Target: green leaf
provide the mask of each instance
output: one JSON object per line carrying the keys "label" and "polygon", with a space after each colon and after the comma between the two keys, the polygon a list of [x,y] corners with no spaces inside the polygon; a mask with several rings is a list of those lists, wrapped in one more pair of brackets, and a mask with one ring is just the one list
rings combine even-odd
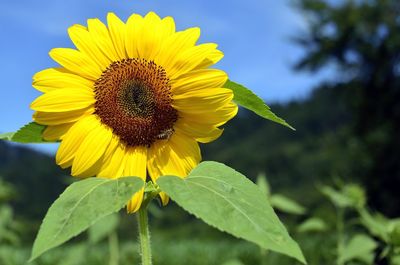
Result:
{"label": "green leaf", "polygon": [[11,141],[21,143],[43,143],[48,141],[43,140],[42,135],[43,132],[46,127],[46,126],[38,124],[34,122],[31,122],[23,127],[13,134],[10,140]]}
{"label": "green leaf", "polygon": [[328,227],[325,221],[321,219],[316,217],[313,217],[306,220],[297,227],[297,231],[301,233],[314,232],[320,232],[327,231],[328,229]]}
{"label": "green leaf", "polygon": [[336,190],[331,187],[327,186],[323,186],[319,189],[322,193],[323,194],[329,198],[334,205],[340,208],[350,207],[353,206],[353,203],[350,198],[340,192]]}
{"label": "green leaf", "polygon": [[383,216],[377,214],[371,215],[366,209],[362,209],[359,211],[361,222],[369,231],[374,236],[378,237],[382,240],[387,243],[389,243],[389,229],[388,231],[389,224],[389,220]]}
{"label": "green leaf", "polygon": [[143,180],[137,177],[126,177],[112,180],[99,178],[90,178],[73,183],[65,190],[49,209],[43,221],[33,246],[31,261],[50,249],[55,247],[67,241],[85,230],[97,221],[106,216],[123,208],[131,197],[144,186]]}
{"label": "green leaf", "polygon": [[331,201],[336,207],[343,208],[347,208],[347,207],[351,208],[360,209],[364,207],[366,202],[366,198],[365,193],[362,187],[356,184],[347,184],[339,190],[337,190],[329,186],[324,186],[320,187],[320,191],[331,200]]}
{"label": "green leaf", "polygon": [[267,198],[257,185],[235,170],[217,162],[203,162],[190,173],[188,177],[184,179],[174,176],[165,176],[158,178],[157,183],[162,191],[166,192],[175,202],[186,210],[204,221],[210,225],[235,236],[257,244],[263,248],[282,253],[295,258],[304,263],[305,259],[298,245],[289,235],[287,231],[280,221],[270,205]]}
{"label": "green leaf", "polygon": [[285,126],[293,130],[296,130],[286,122],[286,121],[279,117],[275,115],[262,99],[247,88],[239,84],[229,80],[223,86],[232,90],[234,94],[234,101],[239,105],[251,111],[264,118],[280,124]]}
{"label": "green leaf", "polygon": [[302,206],[293,200],[285,196],[279,194],[275,194],[270,197],[270,202],[273,208],[281,211],[286,213],[293,214],[301,215],[305,213],[306,209]]}
{"label": "green leaf", "polygon": [[366,203],[366,197],[364,189],[359,185],[357,184],[348,184],[343,187],[341,193],[348,197],[352,204],[352,207],[358,208],[359,209],[364,207]]}
{"label": "green leaf", "polygon": [[271,189],[268,181],[265,175],[263,174],[259,174],[257,177],[256,183],[257,185],[267,197],[270,197],[271,191]]}
{"label": "green leaf", "polygon": [[0,134],[0,140],[4,140],[11,141],[13,136],[15,133],[13,132],[10,132],[6,133]]}
{"label": "green leaf", "polygon": [[391,260],[390,264],[395,265],[400,265],[400,255],[396,255],[392,256],[390,260]]}
{"label": "green leaf", "polygon": [[373,258],[373,252],[377,246],[377,243],[370,237],[366,235],[362,234],[358,234],[353,237],[350,240],[344,247],[339,255],[339,262],[342,264],[346,263],[346,262],[354,259],[364,261],[371,265]]}
{"label": "green leaf", "polygon": [[398,220],[394,220],[396,221],[391,221],[389,226],[390,234],[390,242],[395,246],[400,246],[400,221]]}
{"label": "green leaf", "polygon": [[88,232],[89,236],[89,242],[93,244],[98,243],[109,235],[114,231],[115,231],[118,226],[120,220],[118,213],[114,213],[112,214],[107,216],[101,219],[89,228]]}
{"label": "green leaf", "polygon": [[388,255],[392,253],[390,253],[392,249],[393,248],[389,245],[385,245],[387,246],[384,246],[382,251],[379,255],[378,257],[379,259],[383,259],[387,257],[388,257]]}
{"label": "green leaf", "polygon": [[20,128],[17,132],[11,132],[0,134],[0,140],[6,140],[19,143],[48,143],[48,141],[45,141],[42,137],[43,132],[46,127],[45,125],[41,125],[34,122],[32,122]]}

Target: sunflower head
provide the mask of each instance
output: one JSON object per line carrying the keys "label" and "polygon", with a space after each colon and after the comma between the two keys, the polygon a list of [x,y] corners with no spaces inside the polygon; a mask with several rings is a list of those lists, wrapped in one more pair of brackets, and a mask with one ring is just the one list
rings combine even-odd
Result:
{"label": "sunflower head", "polygon": [[[43,134],[44,139],[53,141],[58,139],[61,143],[56,156],[57,163],[64,168],[71,167],[71,175],[81,177],[95,176],[109,178],[117,178],[123,176],[138,176],[145,180],[148,175],[154,182],[161,175],[173,175],[184,177],[198,164],[201,158],[198,142],[205,143],[212,141],[219,137],[222,131],[219,127],[236,115],[238,107],[232,102],[233,96],[232,91],[223,87],[227,80],[226,72],[209,68],[224,56],[214,43],[197,44],[200,33],[199,28],[191,28],[181,31],[176,31],[174,21],[170,16],[162,19],[151,11],[144,17],[133,13],[125,23],[112,13],[107,15],[107,26],[97,19],[88,19],[87,27],[80,25],[74,25],[67,31],[77,49],[61,48],[53,49],[49,54],[61,67],[44,69],[34,76],[33,86],[43,93],[30,106],[35,111],[33,118],[36,122],[47,126]],[[143,190],[133,197],[128,205],[128,212],[134,212],[139,209],[143,198]],[[160,193],[161,199],[165,205],[168,201],[167,195]]]}

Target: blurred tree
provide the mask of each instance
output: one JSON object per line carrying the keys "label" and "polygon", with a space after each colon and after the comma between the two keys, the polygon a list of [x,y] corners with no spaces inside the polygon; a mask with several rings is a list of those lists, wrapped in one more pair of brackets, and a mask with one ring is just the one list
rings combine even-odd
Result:
{"label": "blurred tree", "polygon": [[297,70],[317,71],[323,68],[336,68],[338,73],[338,79],[329,81],[331,86],[347,87],[348,95],[346,102],[350,108],[354,118],[354,124],[351,131],[362,144],[363,148],[358,151],[368,155],[370,163],[361,164],[353,160],[354,167],[358,167],[358,173],[364,177],[372,205],[393,216],[400,213],[400,198],[397,191],[400,186],[400,30],[400,0],[349,0],[345,1],[315,0],[298,0],[297,4],[309,19],[309,31],[305,34],[295,38],[295,41],[305,48],[306,54],[296,65]]}
{"label": "blurred tree", "polygon": [[[18,216],[40,221],[42,219],[51,203],[60,195],[67,185],[65,176],[69,173],[60,169],[54,162],[54,158],[42,153],[39,153],[26,147],[22,147],[14,145],[10,145],[6,142],[0,141],[0,174],[4,180],[12,184],[15,189],[14,195],[14,200],[10,203]],[[0,202],[1,200],[1,187],[0,189]]]}

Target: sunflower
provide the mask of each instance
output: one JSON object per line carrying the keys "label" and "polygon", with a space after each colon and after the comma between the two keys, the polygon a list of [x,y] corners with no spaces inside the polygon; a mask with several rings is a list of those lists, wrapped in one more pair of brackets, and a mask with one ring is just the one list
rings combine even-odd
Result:
{"label": "sunflower", "polygon": [[[71,167],[71,175],[79,177],[90,177],[117,178],[123,176],[137,176],[145,180],[148,175],[154,183],[161,175],[174,175],[184,178],[201,160],[199,143],[208,143],[219,137],[223,131],[219,127],[235,116],[238,110],[237,105],[232,102],[233,95],[231,90],[223,87],[228,78],[224,71],[209,68],[224,56],[215,43],[196,44],[200,35],[200,28],[191,28],[176,32],[174,20],[170,17],[161,18],[152,11],[143,17],[133,13],[125,23],[112,13],[107,15],[107,26],[98,19],[89,19],[86,26],[74,25],[68,29],[69,36],[77,49],[57,48],[50,51],[49,56],[58,63],[60,67],[46,69],[35,74],[33,78],[33,87],[44,93],[31,103],[31,108],[35,111],[33,118],[35,122],[47,126],[43,134],[44,140],[61,142],[56,155],[56,162],[63,168]],[[140,190],[128,203],[128,212],[134,212],[139,209],[143,198],[144,190]],[[168,202],[168,197],[163,193],[159,194],[164,205]]]}

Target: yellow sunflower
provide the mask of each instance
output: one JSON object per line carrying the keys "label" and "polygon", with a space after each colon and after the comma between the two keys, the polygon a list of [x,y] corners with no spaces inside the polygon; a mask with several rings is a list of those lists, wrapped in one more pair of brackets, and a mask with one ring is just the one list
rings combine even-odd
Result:
{"label": "yellow sunflower", "polygon": [[[56,155],[56,162],[63,168],[72,167],[71,174],[78,177],[86,177],[95,176],[109,178],[117,178],[123,176],[138,176],[145,180],[147,175],[154,181],[161,175],[173,175],[184,177],[200,162],[201,156],[198,142],[205,143],[212,141],[219,137],[223,131],[219,127],[236,115],[238,107],[232,101],[233,95],[231,90],[223,87],[228,78],[224,71],[209,68],[224,56],[214,43],[196,44],[200,35],[200,28],[191,28],[181,31],[176,31],[174,21],[170,16],[162,19],[151,11],[144,17],[133,13],[125,23],[112,13],[107,16],[107,26],[98,19],[88,19],[87,26],[73,25],[68,31],[70,37],[77,49],[59,48],[51,50],[49,54],[62,67],[45,69],[33,76],[33,87],[44,93],[31,103],[31,107],[35,112],[33,116],[34,121],[47,126],[43,134],[45,140],[61,142]],[[128,212],[134,212],[139,209],[143,198],[143,190],[134,196],[128,204]],[[164,205],[168,202],[168,198],[164,193],[160,195]]]}

